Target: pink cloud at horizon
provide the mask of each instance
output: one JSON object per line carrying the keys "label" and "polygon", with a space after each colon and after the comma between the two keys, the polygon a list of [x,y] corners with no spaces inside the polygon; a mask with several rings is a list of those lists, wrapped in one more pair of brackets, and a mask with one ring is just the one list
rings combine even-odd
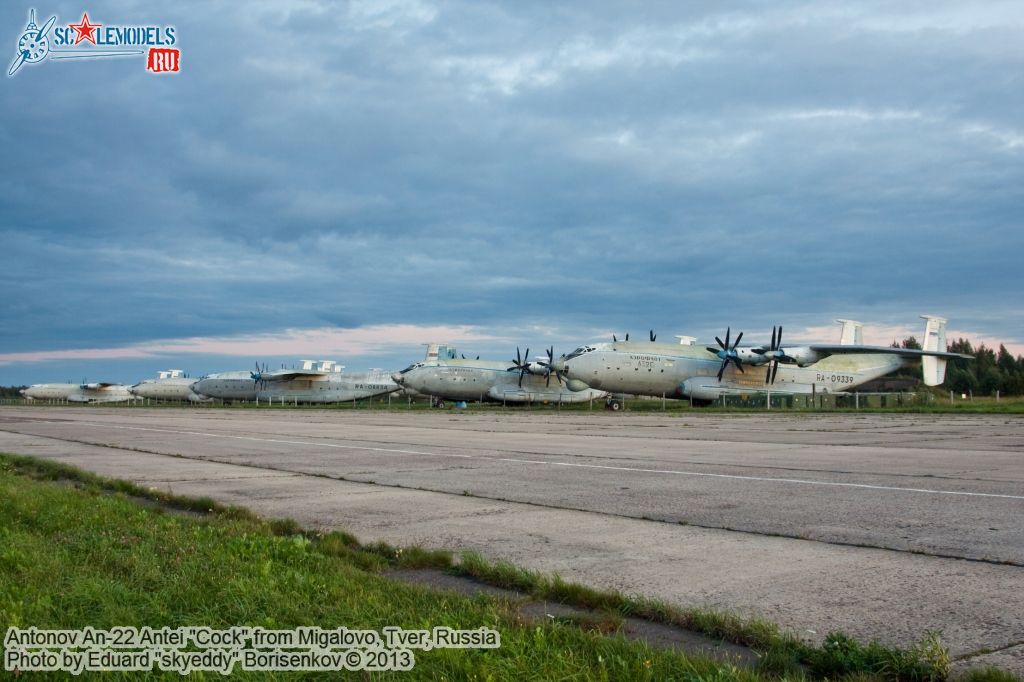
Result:
{"label": "pink cloud at horizon", "polygon": [[122,347],[33,351],[0,354],[0,365],[73,359],[134,359],[156,357],[162,355],[189,354],[259,357],[301,356],[316,359],[333,356],[359,356],[379,354],[391,349],[435,342],[494,341],[504,339],[467,325],[457,326],[432,325],[426,326],[403,324],[399,325],[375,325],[352,329],[324,328],[302,329],[288,329],[281,332],[248,336],[198,337],[152,341]]}

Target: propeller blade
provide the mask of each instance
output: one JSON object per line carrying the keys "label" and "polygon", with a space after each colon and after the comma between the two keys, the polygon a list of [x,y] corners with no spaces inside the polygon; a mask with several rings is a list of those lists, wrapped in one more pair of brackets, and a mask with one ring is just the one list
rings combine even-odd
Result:
{"label": "propeller blade", "polygon": [[[716,336],[715,339],[718,343],[721,349],[725,349],[726,347],[725,345],[720,338]],[[712,352],[717,352],[717,350],[716,350]]]}
{"label": "propeller blade", "polygon": [[777,361],[773,363],[771,383],[774,384],[779,365],[778,361]]}
{"label": "propeller blade", "polygon": [[519,386],[521,389],[522,385],[522,381],[525,374],[525,368],[521,368],[520,370],[519,381]]}
{"label": "propeller blade", "polygon": [[780,324],[778,334],[778,346],[777,350],[781,350],[782,340],[782,327]]}
{"label": "propeller blade", "polygon": [[649,333],[650,337],[650,340],[652,343],[656,341],[657,336],[652,329]]}
{"label": "propeller blade", "polygon": [[53,15],[44,25],[37,33],[36,40],[38,41],[42,39],[49,31],[53,26],[56,20],[56,15]]}
{"label": "propeller blade", "polygon": [[546,373],[545,387],[546,386],[547,388],[550,384],[550,379],[551,373],[550,371]]}
{"label": "propeller blade", "polygon": [[726,338],[724,345],[725,348],[729,348],[729,343],[730,337],[731,327],[727,327],[727,331]]}
{"label": "propeller blade", "polygon": [[735,341],[731,349],[735,349],[738,345],[743,335],[743,332],[740,332]]}
{"label": "propeller blade", "polygon": [[720,349],[708,346],[706,346],[706,350],[711,353],[718,355],[716,354],[720,352]]}
{"label": "propeller blade", "polygon": [[613,334],[613,342],[617,342],[617,338],[615,334]]}
{"label": "propeller blade", "polygon": [[29,50],[24,50],[15,60],[12,65],[9,71],[9,77],[14,75],[20,68],[28,57],[29,55]]}
{"label": "propeller blade", "polygon": [[730,358],[738,369],[739,369],[741,373],[746,373],[743,369],[742,365],[738,358],[734,357]]}
{"label": "propeller blade", "polygon": [[770,383],[770,378],[772,373],[772,369],[771,364],[769,364],[766,371],[765,382],[766,384]]}
{"label": "propeller blade", "polygon": [[777,327],[773,326],[772,336],[771,339],[770,350],[775,350],[776,342],[776,328]]}
{"label": "propeller blade", "polygon": [[629,342],[629,334],[628,332],[625,336],[625,341]]}
{"label": "propeller blade", "polygon": [[727,359],[726,361],[723,361],[722,365],[721,365],[718,373],[717,376],[718,381],[721,381],[723,375],[726,367],[728,363]]}

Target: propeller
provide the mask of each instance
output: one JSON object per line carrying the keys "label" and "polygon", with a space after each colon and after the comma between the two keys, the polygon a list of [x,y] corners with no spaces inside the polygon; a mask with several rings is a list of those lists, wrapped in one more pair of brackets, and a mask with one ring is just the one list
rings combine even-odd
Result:
{"label": "propeller", "polygon": [[[463,354],[461,354],[461,358],[465,360],[466,359],[467,359],[465,355]],[[481,356],[477,355],[475,359],[475,360],[479,360]]]}
{"label": "propeller", "polygon": [[513,366],[505,370],[510,372],[518,370],[519,372],[519,387],[521,388],[524,375],[529,372],[529,366],[530,364],[528,360],[529,354],[529,349],[528,347],[524,356],[520,356],[520,352],[517,345],[517,353],[516,358],[512,360]]}
{"label": "propeller", "polygon": [[772,338],[771,343],[769,348],[754,348],[752,351],[766,357],[769,364],[765,379],[765,384],[774,384],[780,360],[786,361],[790,359],[782,348],[781,343],[783,326],[779,325],[777,329],[773,326]]}
{"label": "propeller", "polygon": [[709,352],[713,353],[722,360],[722,364],[717,375],[718,380],[721,381],[724,372],[731,361],[743,374],[744,371],[736,350],[737,347],[743,335],[743,331],[739,333],[734,343],[730,346],[730,338],[731,328],[727,328],[726,338],[724,342],[717,336],[715,338],[721,348],[705,347]]}
{"label": "propeller", "polygon": [[[629,340],[629,333],[626,333],[624,341],[628,342]],[[618,342],[618,340],[615,334],[613,334],[613,342]]]}
{"label": "propeller", "polygon": [[266,364],[263,368],[262,371],[258,362],[255,363],[255,364],[256,370],[250,372],[250,376],[254,382],[254,386],[258,383],[261,391],[264,387],[264,382],[262,376],[265,371],[266,373]]}
{"label": "propeller", "polygon": [[560,385],[564,381],[561,374],[554,364],[554,357],[553,346],[546,350],[548,361],[538,361],[537,364],[546,369],[545,376],[545,386],[549,386],[550,376],[553,372]]}

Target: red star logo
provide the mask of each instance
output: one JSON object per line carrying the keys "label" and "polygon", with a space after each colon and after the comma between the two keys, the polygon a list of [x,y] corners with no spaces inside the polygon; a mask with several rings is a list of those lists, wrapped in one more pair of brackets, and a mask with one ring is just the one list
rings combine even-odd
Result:
{"label": "red star logo", "polygon": [[77,25],[73,24],[67,25],[77,33],[76,39],[74,44],[76,45],[83,40],[87,40],[96,45],[95,32],[97,28],[103,26],[99,24],[90,24],[87,13],[83,13],[81,23]]}

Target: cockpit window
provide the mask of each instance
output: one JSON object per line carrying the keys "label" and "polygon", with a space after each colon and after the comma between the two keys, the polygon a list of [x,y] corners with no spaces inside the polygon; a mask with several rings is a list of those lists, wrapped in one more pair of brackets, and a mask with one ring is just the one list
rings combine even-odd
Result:
{"label": "cockpit window", "polygon": [[578,348],[568,355],[566,356],[566,360],[572,359],[581,355],[595,350],[595,347],[587,346]]}
{"label": "cockpit window", "polygon": [[400,371],[400,374],[404,374],[416,368],[423,366],[423,363],[415,363]]}

